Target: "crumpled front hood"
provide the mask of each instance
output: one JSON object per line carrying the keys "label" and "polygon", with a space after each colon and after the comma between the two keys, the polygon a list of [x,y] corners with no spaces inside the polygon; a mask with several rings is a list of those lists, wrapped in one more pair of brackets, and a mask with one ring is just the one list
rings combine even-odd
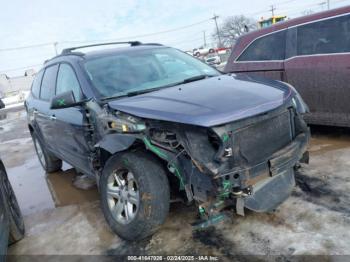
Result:
{"label": "crumpled front hood", "polygon": [[239,75],[223,75],[164,89],[149,93],[132,97],[118,99],[109,102],[109,106],[114,109],[133,115],[144,118],[154,119],[208,127],[222,124],[242,119],[266,112],[281,106],[285,101],[290,99],[294,94],[293,90],[289,87],[281,82],[254,77],[241,74]]}

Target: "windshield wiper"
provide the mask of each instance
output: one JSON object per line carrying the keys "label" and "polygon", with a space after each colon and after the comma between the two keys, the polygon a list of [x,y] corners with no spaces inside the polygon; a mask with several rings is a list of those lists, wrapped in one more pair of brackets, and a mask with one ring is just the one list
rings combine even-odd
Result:
{"label": "windshield wiper", "polygon": [[168,87],[172,86],[174,85],[167,85],[159,87],[158,87],[146,89],[136,91],[132,91],[127,93],[126,96],[133,96],[141,94],[143,94],[155,91]]}
{"label": "windshield wiper", "polygon": [[171,87],[175,86],[192,82],[200,80],[211,77],[215,76],[213,75],[208,75],[202,74],[204,75],[199,75],[188,78],[185,79],[179,82],[174,83],[158,87],[145,89],[141,90],[133,91],[121,94],[121,95],[114,96],[102,98],[101,100],[106,100],[124,97],[129,97],[147,93],[159,90],[164,88]]}
{"label": "windshield wiper", "polygon": [[141,90],[129,92],[125,95],[129,96],[133,96],[147,93],[159,90],[164,88],[171,87],[175,86],[192,82],[204,79],[208,77],[213,77],[210,75],[199,75],[192,77],[188,78],[176,83],[166,85],[159,87],[152,88]]}
{"label": "windshield wiper", "polygon": [[126,94],[122,94],[120,95],[112,96],[100,98],[101,101],[106,101],[107,100],[119,98],[125,97],[129,96]]}
{"label": "windshield wiper", "polygon": [[208,75],[202,74],[204,75],[199,75],[195,76],[185,79],[181,82],[181,84],[188,83],[204,79],[210,77],[212,77],[212,75]]}

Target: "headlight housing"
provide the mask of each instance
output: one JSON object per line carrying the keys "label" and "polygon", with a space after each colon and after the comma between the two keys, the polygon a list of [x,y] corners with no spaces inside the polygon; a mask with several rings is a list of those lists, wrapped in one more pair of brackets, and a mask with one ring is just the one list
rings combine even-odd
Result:
{"label": "headlight housing", "polygon": [[118,111],[114,113],[115,117],[108,119],[108,123],[107,124],[109,129],[114,130],[118,132],[125,133],[138,133],[143,131],[147,128],[146,127],[145,123],[139,118],[129,115]]}
{"label": "headlight housing", "polygon": [[292,100],[293,104],[296,109],[298,113],[302,114],[310,112],[309,111],[309,109],[307,105],[302,98],[296,89],[290,84],[286,82],[279,81],[286,85],[292,90],[294,94]]}

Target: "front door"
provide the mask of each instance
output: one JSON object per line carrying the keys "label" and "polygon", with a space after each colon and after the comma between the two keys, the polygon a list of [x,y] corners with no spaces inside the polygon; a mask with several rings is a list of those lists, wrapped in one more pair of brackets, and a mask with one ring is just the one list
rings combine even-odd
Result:
{"label": "front door", "polygon": [[[84,126],[85,122],[85,113],[82,107],[76,105],[76,107],[52,110],[55,123],[55,132],[52,134],[56,143],[56,147],[60,155],[63,156],[64,160],[85,173],[91,173],[89,162],[90,152],[86,139],[86,130]],[[73,91],[76,101],[80,100],[82,96],[79,82],[73,69],[70,64],[62,63],[59,67],[57,78],[56,91],[56,95],[69,91]]]}

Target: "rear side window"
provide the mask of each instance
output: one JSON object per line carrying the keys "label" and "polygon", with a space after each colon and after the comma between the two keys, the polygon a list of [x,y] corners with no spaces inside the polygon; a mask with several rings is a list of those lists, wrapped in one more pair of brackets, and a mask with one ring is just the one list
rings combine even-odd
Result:
{"label": "rear side window", "polygon": [[59,68],[59,70],[57,78],[56,95],[61,94],[68,91],[73,91],[74,96],[77,102],[78,101],[80,100],[80,86],[72,67],[67,64],[61,64]]}
{"label": "rear side window", "polygon": [[43,70],[42,70],[38,72],[35,77],[32,84],[32,88],[31,91],[34,97],[39,98],[40,92],[40,87],[43,74]]}
{"label": "rear side window", "polygon": [[345,16],[339,17],[321,21],[297,27],[297,54],[300,55],[325,54],[330,53],[335,53],[350,52],[350,14]]}
{"label": "rear side window", "polygon": [[284,60],[285,58],[286,34],[286,30],[283,30],[257,39],[242,53],[238,59],[238,61],[259,61],[280,60]]}
{"label": "rear side window", "polygon": [[41,86],[40,99],[48,101],[54,96],[55,90],[56,79],[57,73],[58,65],[54,65],[47,68],[44,73]]}

